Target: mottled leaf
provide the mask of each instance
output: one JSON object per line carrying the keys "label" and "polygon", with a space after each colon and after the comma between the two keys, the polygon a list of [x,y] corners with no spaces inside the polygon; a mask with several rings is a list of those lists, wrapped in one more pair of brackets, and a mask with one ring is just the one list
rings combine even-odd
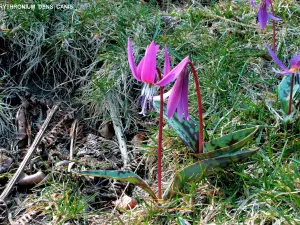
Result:
{"label": "mottled leaf", "polygon": [[[278,98],[282,106],[283,111],[287,114],[288,112],[289,99],[290,95],[291,81],[292,75],[288,75],[284,76],[278,87]],[[293,91],[293,100],[298,99],[300,99],[300,76],[299,74],[295,74],[294,86]]]}
{"label": "mottled leaf", "polygon": [[245,146],[248,141],[250,141],[258,130],[260,126],[256,126],[258,127],[249,128],[237,131],[221,137],[217,139],[214,139],[204,144],[204,153],[200,154],[192,154],[195,156],[199,159],[204,159],[213,158],[234,152]]}
{"label": "mottled leaf", "polygon": [[204,177],[212,174],[217,171],[221,170],[229,165],[234,162],[239,162],[244,160],[252,155],[258,151],[256,150],[249,150],[247,151],[242,151],[215,158],[203,160],[185,168],[175,176],[174,180],[168,188],[164,193],[163,198],[167,199],[171,197],[176,193],[182,190],[188,183],[193,181],[196,182],[200,180]]}
{"label": "mottled leaf", "polygon": [[[166,106],[164,104],[164,118],[172,128],[187,146],[196,151],[198,147],[199,127],[198,123],[190,114],[190,120],[188,121],[184,119],[180,122],[178,118],[178,116],[176,112],[174,114],[170,119],[168,119]],[[157,112],[159,113],[159,101],[153,101],[153,105]]]}
{"label": "mottled leaf", "polygon": [[137,186],[138,186],[149,193],[152,198],[157,199],[156,195],[155,194],[146,182],[140,177],[134,173],[130,171],[110,170],[89,170],[87,171],[81,171],[79,172],[75,171],[71,171],[74,173],[87,176],[91,176],[104,178],[108,178],[121,181],[128,182]]}

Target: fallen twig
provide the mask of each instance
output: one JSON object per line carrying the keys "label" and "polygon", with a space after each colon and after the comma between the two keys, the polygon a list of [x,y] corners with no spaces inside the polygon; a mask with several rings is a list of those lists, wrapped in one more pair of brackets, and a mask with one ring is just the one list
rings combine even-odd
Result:
{"label": "fallen twig", "polygon": [[[74,120],[74,123],[73,121],[70,133],[71,142],[70,145],[70,155],[69,160],[72,161],[73,157],[74,150],[74,146],[76,141],[76,137],[78,124],[78,120]],[[68,172],[70,172],[72,167],[74,164],[74,162],[70,162],[68,165]]]}
{"label": "fallen twig", "polygon": [[58,109],[58,105],[54,105],[51,110],[43,124],[43,125],[37,134],[35,139],[34,140],[34,141],[28,150],[27,154],[26,155],[20,165],[18,169],[12,178],[7,185],[5,189],[2,193],[0,197],[0,199],[5,200],[5,199],[8,195],[12,189],[14,185],[17,181],[21,173],[22,172],[29,161],[31,156],[36,148],[40,142],[48,126],[50,121],[57,110]]}

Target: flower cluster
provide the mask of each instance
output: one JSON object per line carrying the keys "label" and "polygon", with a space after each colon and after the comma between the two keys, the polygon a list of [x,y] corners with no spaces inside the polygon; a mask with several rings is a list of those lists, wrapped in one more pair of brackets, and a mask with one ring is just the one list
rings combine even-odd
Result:
{"label": "flower cluster", "polygon": [[158,81],[157,72],[156,60],[156,56],[160,46],[155,44],[153,40],[146,49],[145,56],[142,58],[137,67],[134,62],[134,58],[131,43],[129,38],[128,41],[128,57],[129,65],[133,75],[136,79],[144,84],[141,95],[141,103],[142,109],[141,114],[145,115],[147,105],[151,105],[153,99],[158,101],[159,97],[154,95],[157,86],[163,87],[167,85],[176,80],[172,88],[168,92],[164,94],[164,99],[169,98],[167,105],[168,114],[168,118],[171,118],[177,110],[178,117],[181,122],[183,117],[187,120],[189,120],[188,105],[188,83],[189,77],[188,73],[187,66],[190,61],[188,56],[184,59],[176,66],[171,70],[170,67],[170,60],[167,47],[165,45],[164,51],[165,55],[164,68],[164,74],[162,79]]}

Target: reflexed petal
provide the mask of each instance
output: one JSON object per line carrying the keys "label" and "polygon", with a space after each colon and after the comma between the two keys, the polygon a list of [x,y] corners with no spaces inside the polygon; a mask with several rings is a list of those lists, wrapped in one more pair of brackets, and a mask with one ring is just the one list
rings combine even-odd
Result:
{"label": "reflexed petal", "polygon": [[137,70],[136,66],[134,62],[134,58],[132,50],[132,46],[130,40],[130,38],[128,38],[128,47],[127,45],[128,59],[129,65],[133,75],[138,81],[141,81],[141,78],[137,72]]}
{"label": "reflexed petal", "polygon": [[271,14],[270,12],[269,14],[269,18],[271,18],[273,20],[278,21],[283,20],[279,17],[276,17]]}
{"label": "reflexed petal", "polygon": [[281,68],[282,69],[285,71],[289,70],[285,67],[285,66],[278,58],[275,53],[271,50],[270,46],[266,45],[266,46],[268,49],[269,53],[274,61],[278,64]]}
{"label": "reflexed petal", "polygon": [[[156,51],[157,47],[156,47],[154,42],[152,41],[150,45],[146,51],[145,58],[144,56],[144,61],[141,73],[141,80],[144,82],[151,83],[149,84],[154,84],[155,80],[156,72]],[[159,49],[159,46],[158,47]]]}
{"label": "reflexed petal", "polygon": [[267,8],[271,5],[270,0],[266,0],[265,5],[266,3],[266,8]]}
{"label": "reflexed petal", "polygon": [[183,113],[184,111],[185,119],[188,120],[189,120],[188,105],[188,86],[189,78],[187,68],[186,71],[184,75],[182,87],[181,97],[182,101]]}
{"label": "reflexed petal", "polygon": [[250,0],[250,3],[253,7],[258,8],[259,8],[254,2],[254,0]]}
{"label": "reflexed petal", "polygon": [[178,105],[179,101],[181,97],[182,85],[183,80],[181,76],[176,80],[176,81],[172,89],[171,96],[170,94],[169,99],[167,105],[168,118],[170,119],[173,115]]}
{"label": "reflexed petal", "polygon": [[175,80],[176,76],[176,74],[174,73],[168,73],[168,74],[164,76],[161,80],[156,83],[158,86],[165,86]]}
{"label": "reflexed petal", "polygon": [[157,81],[157,85],[162,86],[164,86],[168,84],[174,80],[179,75],[189,62],[189,56],[188,56],[185,58],[175,67],[166,75],[163,78],[163,79],[158,82]]}
{"label": "reflexed petal", "polygon": [[292,58],[290,62],[290,67],[300,69],[300,54],[298,54]]}
{"label": "reflexed petal", "polygon": [[258,15],[258,21],[261,28],[262,29],[264,29],[267,23],[269,15],[266,8],[263,8],[259,10]]}
{"label": "reflexed petal", "polygon": [[165,55],[164,70],[164,75],[167,75],[170,71],[170,60],[168,52],[167,46],[165,46]]}
{"label": "reflexed petal", "polygon": [[[172,91],[172,87],[169,91],[163,94],[163,100],[166,100],[170,95]],[[153,101],[160,101],[160,95],[155,96],[153,97]]]}
{"label": "reflexed petal", "polygon": [[287,75],[294,73],[292,72],[291,72],[288,70],[281,71],[275,70],[273,67],[273,72],[280,74]]}

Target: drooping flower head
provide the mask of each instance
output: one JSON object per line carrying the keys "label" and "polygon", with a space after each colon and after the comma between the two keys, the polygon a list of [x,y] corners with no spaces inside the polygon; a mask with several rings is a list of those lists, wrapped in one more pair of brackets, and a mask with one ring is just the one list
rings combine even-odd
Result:
{"label": "drooping flower head", "polygon": [[282,70],[283,71],[280,71],[274,70],[274,72],[287,75],[288,74],[292,74],[297,72],[300,71],[300,53],[296,54],[290,61],[290,69],[289,69],[280,61],[276,55],[268,45],[267,46],[269,53],[273,59],[279,66]]}
{"label": "drooping flower head", "polygon": [[184,59],[175,67],[169,72],[158,82],[157,81],[157,85],[161,86],[165,86],[167,85],[176,79],[176,80],[171,90],[164,94],[164,98],[169,98],[168,101],[167,106],[168,116],[169,120],[174,114],[177,110],[178,118],[181,122],[183,115],[186,120],[189,120],[188,105],[188,82],[189,78],[188,74],[187,65],[189,62],[189,57],[187,57]]}
{"label": "drooping flower head", "polygon": [[[147,103],[151,104],[152,100],[152,98],[156,90],[155,86],[156,76],[156,55],[159,49],[159,45],[155,45],[154,41],[152,41],[148,47],[146,49],[145,56],[142,58],[137,67],[136,67],[132,50],[132,46],[129,37],[128,40],[128,44],[127,48],[128,54],[128,60],[130,68],[134,77],[139,81],[144,83],[144,84],[140,98],[140,100],[142,108],[141,114],[145,115],[146,110],[147,106]],[[151,105],[149,105],[149,108],[151,108]]]}
{"label": "drooping flower head", "polygon": [[267,10],[271,4],[270,0],[262,0],[261,4],[260,5],[256,5],[254,2],[254,0],[250,0],[250,3],[251,5],[259,10],[257,16],[259,25],[261,29],[264,29],[267,23],[268,19],[269,18],[276,21],[281,20],[281,18],[273,16],[270,12],[269,14]]}

